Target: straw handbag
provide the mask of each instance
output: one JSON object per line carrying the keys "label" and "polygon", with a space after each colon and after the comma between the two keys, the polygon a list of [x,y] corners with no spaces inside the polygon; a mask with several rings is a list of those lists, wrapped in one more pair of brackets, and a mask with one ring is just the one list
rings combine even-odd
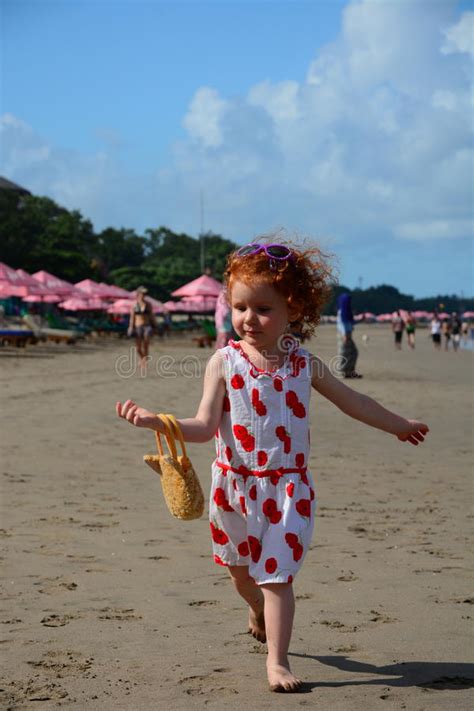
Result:
{"label": "straw handbag", "polygon": [[[204,506],[204,497],[199,480],[187,455],[183,438],[180,428],[173,415],[158,414],[158,416],[166,429],[164,435],[168,446],[169,454],[164,453],[159,432],[155,432],[158,450],[158,454],[150,454],[144,455],[144,461],[155,471],[159,474],[166,503],[171,514],[175,517],[182,520],[190,520],[198,518],[203,514]],[[180,442],[183,454],[177,455],[176,438]]]}

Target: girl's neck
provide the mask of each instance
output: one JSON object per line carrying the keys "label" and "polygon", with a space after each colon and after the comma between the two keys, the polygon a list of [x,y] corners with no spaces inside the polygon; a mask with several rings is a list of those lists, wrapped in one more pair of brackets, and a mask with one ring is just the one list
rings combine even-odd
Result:
{"label": "girl's neck", "polygon": [[275,370],[281,367],[285,362],[288,353],[279,348],[278,342],[270,346],[264,346],[260,348],[250,345],[244,341],[242,339],[239,344],[243,351],[254,364],[259,368],[267,370]]}

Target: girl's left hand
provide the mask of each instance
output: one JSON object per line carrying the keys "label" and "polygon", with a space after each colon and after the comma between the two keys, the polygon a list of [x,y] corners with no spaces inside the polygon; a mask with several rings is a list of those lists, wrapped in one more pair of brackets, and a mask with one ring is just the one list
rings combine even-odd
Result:
{"label": "girl's left hand", "polygon": [[426,435],[429,431],[429,427],[425,424],[421,422],[413,420],[407,420],[407,425],[406,430],[401,433],[397,434],[397,438],[401,441],[405,442],[406,441],[416,446],[425,439],[424,435]]}

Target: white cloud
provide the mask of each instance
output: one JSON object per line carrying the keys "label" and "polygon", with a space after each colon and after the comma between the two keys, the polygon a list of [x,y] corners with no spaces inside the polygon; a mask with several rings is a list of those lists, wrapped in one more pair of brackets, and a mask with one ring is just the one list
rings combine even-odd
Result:
{"label": "white cloud", "polygon": [[207,87],[202,87],[197,91],[190,104],[189,110],[184,119],[183,123],[190,136],[200,142],[206,147],[213,148],[217,147],[222,144],[223,136],[222,138],[221,122],[226,110],[227,102],[220,98],[217,91]]}
{"label": "white cloud", "polygon": [[402,239],[420,241],[447,240],[455,240],[461,238],[467,237],[472,234],[474,225],[472,220],[457,220],[441,220],[423,221],[400,224],[395,229],[395,233]]}
{"label": "white cloud", "polygon": [[445,54],[458,53],[463,53],[474,54],[474,12],[464,12],[459,21],[454,25],[445,30],[444,33],[446,39],[441,48],[441,52]]}

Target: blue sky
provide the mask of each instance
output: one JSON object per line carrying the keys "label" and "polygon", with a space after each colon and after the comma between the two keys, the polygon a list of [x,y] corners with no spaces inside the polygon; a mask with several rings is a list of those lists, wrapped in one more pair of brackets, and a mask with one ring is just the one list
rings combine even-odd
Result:
{"label": "blue sky", "polygon": [[162,225],[197,236],[200,230],[200,193],[204,195],[204,227],[243,244],[263,232],[284,228],[317,240],[338,257],[341,282],[351,287],[389,283],[417,296],[446,292],[472,294],[473,116],[472,95],[473,3],[450,0],[358,0],[354,2],[283,0],[148,1],[0,0],[2,54],[1,121],[2,175],[91,218],[97,231],[109,225],[141,230]]}

